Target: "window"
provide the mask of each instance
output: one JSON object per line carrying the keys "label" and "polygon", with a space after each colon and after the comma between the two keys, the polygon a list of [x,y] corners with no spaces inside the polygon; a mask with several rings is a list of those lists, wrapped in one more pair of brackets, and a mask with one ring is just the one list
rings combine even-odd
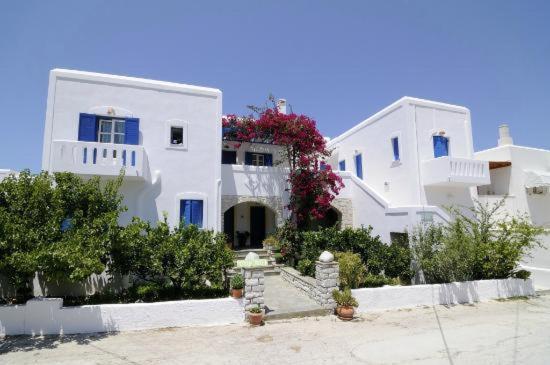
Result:
{"label": "window", "polygon": [[124,144],[139,145],[139,118],[113,118],[100,116],[92,114],[80,113],[79,118],[78,141]]}
{"label": "window", "polygon": [[173,126],[170,129],[170,144],[173,145],[182,145],[183,143],[183,127],[179,127]]}
{"label": "window", "polygon": [[326,162],[322,161],[320,163],[319,169],[320,167],[321,172],[322,171],[326,170],[327,166],[326,167]]}
{"label": "window", "polygon": [[247,165],[258,166],[271,166],[273,165],[272,160],[272,154],[264,153],[260,153],[246,152],[245,155],[245,164]]}
{"label": "window", "polygon": [[113,120],[101,119],[99,121],[99,134],[98,141],[102,143],[108,143],[123,144],[125,140],[125,124],[124,120],[112,119]]}
{"label": "window", "polygon": [[441,136],[437,135],[439,136],[433,136],[434,157],[437,158],[439,157],[448,156],[448,143],[449,139],[447,137]]}
{"label": "window", "polygon": [[394,161],[398,161],[400,160],[399,141],[398,137],[394,137],[391,139],[393,152],[394,157]]}
{"label": "window", "polygon": [[180,201],[180,221],[184,223],[184,225],[194,224],[200,228],[202,228],[203,224],[203,200],[184,199]]}
{"label": "window", "polygon": [[363,172],[362,159],[362,155],[360,154],[356,154],[358,155],[355,155],[356,174],[358,178],[363,179]]}
{"label": "window", "polygon": [[236,151],[226,150],[222,150],[222,164],[236,164],[236,161],[237,155]]}
{"label": "window", "polygon": [[340,160],[338,164],[339,166],[339,170],[341,171],[345,171],[346,169],[346,165],[345,160],[341,160],[341,162]]}

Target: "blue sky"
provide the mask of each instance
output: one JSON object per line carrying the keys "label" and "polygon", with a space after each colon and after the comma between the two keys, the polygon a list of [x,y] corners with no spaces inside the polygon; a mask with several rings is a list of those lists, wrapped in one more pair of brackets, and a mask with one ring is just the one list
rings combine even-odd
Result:
{"label": "blue sky", "polygon": [[550,1],[299,1],[125,1],[5,1],[0,6],[0,127],[0,168],[40,170],[48,72],[55,67],[110,73],[216,87],[223,91],[225,113],[245,113],[247,104],[262,104],[269,93],[286,98],[296,112],[307,114],[316,119],[322,134],[334,137],[404,95],[437,100],[465,106],[471,110],[476,150],[495,146],[497,138],[497,126],[504,121],[509,124],[516,144],[550,149],[550,20]]}

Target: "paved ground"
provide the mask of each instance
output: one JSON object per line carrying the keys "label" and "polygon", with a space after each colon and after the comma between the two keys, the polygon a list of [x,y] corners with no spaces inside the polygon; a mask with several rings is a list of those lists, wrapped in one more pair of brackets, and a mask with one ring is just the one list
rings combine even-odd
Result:
{"label": "paved ground", "polygon": [[550,364],[550,294],[533,299],[492,302],[469,306],[464,305],[447,308],[442,306],[370,314],[353,322],[345,323],[337,320],[333,316],[269,322],[264,326],[256,328],[240,325],[204,328],[185,328],[125,333],[112,335],[51,337],[32,339],[27,337],[7,338],[0,346],[0,363],[5,364],[237,364],[379,364],[383,363],[406,364],[416,363],[429,364]]}
{"label": "paved ground", "polygon": [[304,315],[315,313],[319,315],[324,312],[323,308],[301,291],[283,279],[280,275],[275,276],[265,276],[265,287],[264,298],[267,309],[266,313],[273,318],[283,319],[285,316],[300,313]]}

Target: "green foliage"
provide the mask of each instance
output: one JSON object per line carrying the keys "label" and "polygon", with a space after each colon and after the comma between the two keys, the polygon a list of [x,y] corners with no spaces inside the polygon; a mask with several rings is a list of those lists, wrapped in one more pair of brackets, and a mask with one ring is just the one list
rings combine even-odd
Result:
{"label": "green foliage", "polygon": [[308,276],[314,276],[315,274],[315,262],[312,261],[308,259],[303,259],[298,262],[297,266],[297,270],[303,275]]}
{"label": "green foliage", "polygon": [[507,278],[513,275],[521,259],[527,255],[536,245],[540,245],[537,237],[544,233],[544,229],[532,225],[526,217],[513,217],[497,214],[503,202],[493,207],[476,203],[470,215],[456,209],[452,209],[453,221],[447,225],[430,225],[425,227],[421,226],[415,228],[412,239],[414,256],[428,283],[442,283],[458,281]]}
{"label": "green foliage", "polygon": [[400,285],[401,283],[399,279],[400,278],[392,278],[386,277],[382,275],[377,275],[369,273],[365,276],[363,283],[362,282],[362,287],[380,287],[386,285]]}
{"label": "green foliage", "polygon": [[46,280],[68,280],[75,282],[86,279],[89,275],[102,273],[108,260],[110,244],[117,241],[119,235],[118,216],[124,210],[118,190],[122,182],[122,175],[117,179],[102,183],[98,177],[85,180],[71,173],[56,173],[52,175],[44,172],[34,176],[26,169],[17,177],[11,176],[0,182],[0,272],[20,293],[28,292],[30,280],[35,272],[40,272]]}
{"label": "green foliage", "polygon": [[348,287],[353,289],[358,288],[363,284],[367,271],[363,263],[359,254],[350,252],[343,252],[341,253],[336,253],[335,257],[339,264],[340,276],[340,283],[342,287]]}
{"label": "green foliage", "polygon": [[284,262],[284,258],[281,253],[277,253],[273,254],[274,259],[277,264],[282,264]]}
{"label": "green foliage", "polygon": [[334,299],[338,306],[345,306],[358,307],[358,303],[356,299],[353,296],[350,289],[348,288],[347,288],[342,291],[337,290],[333,290],[332,295],[333,299]]}
{"label": "green foliage", "polygon": [[231,278],[230,285],[232,289],[243,289],[244,285],[244,279],[242,275],[240,274],[236,274]]}
{"label": "green foliage", "polygon": [[531,273],[530,271],[524,270],[522,269],[515,272],[514,271],[513,277],[520,279],[526,280],[530,277]]}
{"label": "green foliage", "polygon": [[165,216],[164,221],[160,222],[155,226],[136,218],[127,226],[122,235],[123,237],[113,249],[110,271],[125,274],[132,273],[143,281],[150,281],[166,287],[173,287],[175,291],[194,291],[203,289],[207,287],[218,288],[226,287],[225,278],[227,269],[233,266],[233,252],[225,245],[225,236],[214,232],[200,229],[194,225],[182,226],[170,229]]}
{"label": "green foliage", "polygon": [[278,239],[273,235],[270,235],[264,239],[262,243],[264,248],[274,250],[272,251],[276,251],[280,250],[280,243]]}
{"label": "green foliage", "polygon": [[[340,231],[337,227],[323,228],[318,231],[297,231],[290,225],[285,225],[277,233],[282,246],[281,252],[287,263],[291,263],[292,259],[299,264],[305,260],[313,264],[324,250],[332,252],[349,252],[358,254],[367,271],[377,275],[386,272],[386,276],[399,277],[402,282],[409,282],[412,275],[410,267],[411,254],[407,242],[396,244],[389,246],[383,243],[378,236],[372,236],[372,227],[364,228],[346,228]],[[314,269],[306,269],[306,264],[302,263],[303,270],[300,272],[309,272],[310,277],[314,275]]]}
{"label": "green foliage", "polygon": [[248,310],[249,312],[254,314],[258,314],[262,313],[262,310],[259,304],[255,307],[253,307]]}

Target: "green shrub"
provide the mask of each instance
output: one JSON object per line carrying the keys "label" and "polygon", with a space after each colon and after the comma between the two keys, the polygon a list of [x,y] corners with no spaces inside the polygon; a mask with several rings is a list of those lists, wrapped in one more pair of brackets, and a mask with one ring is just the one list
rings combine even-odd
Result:
{"label": "green shrub", "polygon": [[530,278],[531,272],[526,270],[521,269],[521,270],[516,271],[513,275],[513,277],[520,279],[526,280]]}
{"label": "green shrub", "polygon": [[389,278],[382,275],[377,275],[369,273],[368,273],[365,278],[363,282],[363,287],[381,287],[385,285],[399,285],[401,284],[398,278]]}
{"label": "green shrub", "polygon": [[314,277],[315,273],[315,262],[312,261],[308,259],[303,259],[298,262],[297,269],[302,275]]}
{"label": "green shrub", "polygon": [[340,230],[334,226],[330,228],[324,228],[318,231],[306,231],[299,234],[298,255],[302,258],[306,258],[312,261],[317,260],[319,256],[323,251],[327,250],[331,252],[351,252],[359,254],[363,263],[365,264],[369,272],[379,273],[385,269],[386,263],[386,254],[387,246],[380,240],[379,236],[372,236],[372,227],[364,228],[347,228]]}
{"label": "green shrub", "polygon": [[118,191],[122,181],[122,175],[117,179],[102,183],[98,177],[85,180],[71,173],[57,173],[51,174],[44,172],[34,176],[27,169],[16,176],[10,176],[0,182],[0,274],[6,277],[19,293],[28,293],[31,279],[38,270],[46,281],[66,280],[77,282],[86,279],[92,274],[101,274],[109,260],[111,244],[119,239],[120,228],[118,224],[119,214],[126,209],[121,204],[122,198]]}
{"label": "green shrub", "polygon": [[353,296],[350,289],[348,288],[347,288],[342,291],[337,290],[333,290],[332,295],[333,298],[338,306],[347,306],[358,307],[358,303],[357,301]]}
{"label": "green shrub", "polygon": [[458,281],[507,278],[513,276],[520,262],[535,246],[540,245],[538,238],[544,232],[542,228],[532,225],[525,216],[515,217],[497,214],[504,201],[493,207],[477,203],[472,210],[472,214],[466,214],[456,209],[452,209],[453,218],[452,222],[446,225],[430,225],[426,227],[416,227],[413,233],[412,241],[413,245],[413,254],[428,283],[442,283]]}
{"label": "green shrub", "polygon": [[136,297],[144,301],[149,302],[158,300],[160,298],[163,287],[157,283],[141,283],[132,288],[136,295]]}
{"label": "green shrub", "polygon": [[266,249],[270,249],[274,251],[280,250],[280,243],[278,239],[273,235],[270,235],[264,239],[262,243],[263,247]]}
{"label": "green shrub", "polygon": [[281,253],[274,253],[273,256],[275,260],[276,263],[278,264],[282,264],[284,261],[284,259]]}
{"label": "green shrub", "polygon": [[243,289],[244,285],[244,279],[242,275],[240,274],[236,274],[231,278],[230,285],[232,289]]}
{"label": "green shrub", "polygon": [[336,253],[335,257],[339,264],[340,276],[340,285],[343,287],[355,288],[359,288],[362,284],[365,278],[366,273],[366,269],[363,263],[359,254],[350,252],[343,252],[339,253]]}
{"label": "green shrub", "polygon": [[385,277],[398,278],[401,282],[410,284],[413,276],[414,276],[414,272],[411,267],[411,257],[412,259],[411,251],[409,247],[408,239],[404,240],[392,240],[392,244],[387,247],[386,252],[384,268]]}
{"label": "green shrub", "polygon": [[225,280],[227,270],[233,266],[233,252],[225,245],[225,236],[208,230],[202,230],[194,225],[182,226],[172,229],[169,226],[166,219],[154,226],[135,217],[132,222],[123,232],[123,239],[119,241],[112,253],[111,263],[109,267],[109,271],[124,274],[133,274],[143,281],[153,281],[165,286],[173,287],[176,292],[187,291],[199,291],[208,288],[218,289],[227,287]]}

